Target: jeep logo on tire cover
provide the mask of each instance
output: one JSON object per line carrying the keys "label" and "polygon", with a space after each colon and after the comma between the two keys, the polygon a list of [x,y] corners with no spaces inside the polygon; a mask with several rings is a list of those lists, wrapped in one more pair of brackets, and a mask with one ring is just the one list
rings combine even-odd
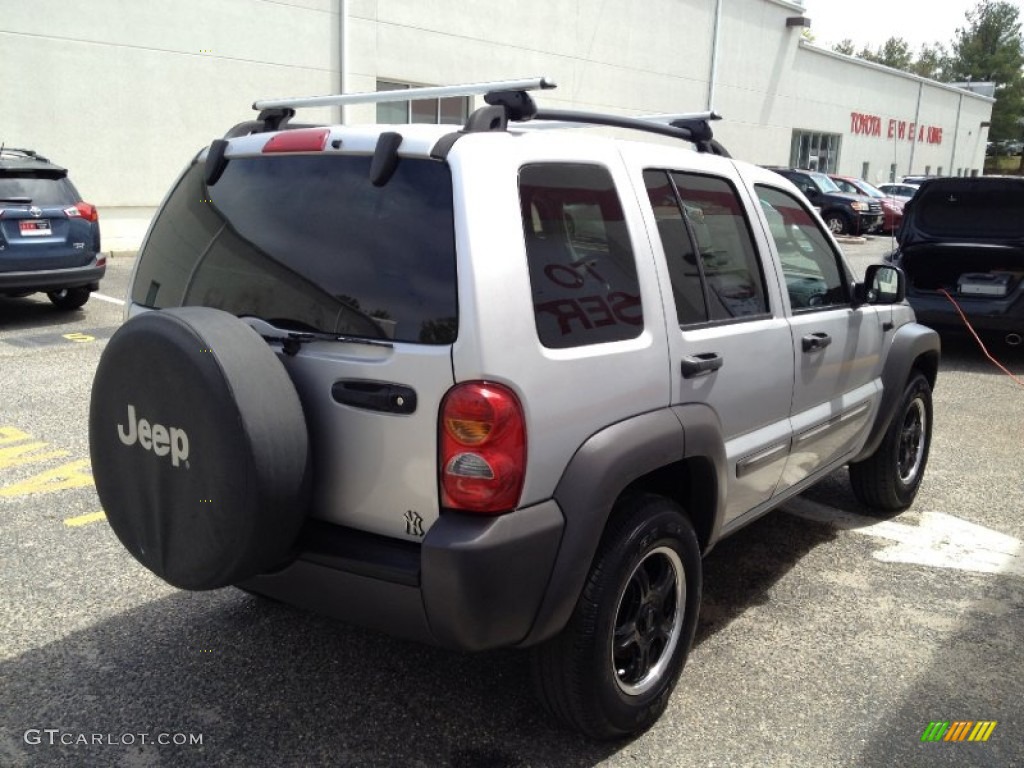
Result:
{"label": "jeep logo on tire cover", "polygon": [[132,446],[137,442],[144,450],[151,451],[158,457],[170,455],[172,466],[178,467],[181,462],[186,462],[189,454],[189,440],[185,430],[173,427],[168,428],[160,424],[151,424],[145,419],[136,419],[135,406],[128,404],[128,422],[127,431],[121,423],[117,425],[118,437],[125,446]]}

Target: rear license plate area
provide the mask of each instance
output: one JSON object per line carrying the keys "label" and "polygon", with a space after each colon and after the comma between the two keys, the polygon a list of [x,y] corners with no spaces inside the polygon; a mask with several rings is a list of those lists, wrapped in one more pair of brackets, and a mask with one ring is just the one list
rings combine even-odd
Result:
{"label": "rear license plate area", "polygon": [[25,237],[42,236],[50,236],[52,232],[51,226],[49,220],[43,220],[21,220],[19,223],[19,230],[21,235]]}

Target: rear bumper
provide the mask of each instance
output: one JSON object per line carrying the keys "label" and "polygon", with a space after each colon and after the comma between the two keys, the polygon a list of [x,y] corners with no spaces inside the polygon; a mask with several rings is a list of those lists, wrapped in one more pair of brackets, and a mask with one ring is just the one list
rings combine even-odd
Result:
{"label": "rear bumper", "polygon": [[66,288],[88,287],[92,290],[96,290],[105,273],[106,266],[105,259],[102,263],[79,267],[64,269],[11,272],[0,272],[0,292],[8,290],[30,291],[51,291]]}
{"label": "rear bumper", "polygon": [[397,636],[454,649],[473,651],[517,645],[528,635],[545,594],[565,526],[562,512],[553,500],[498,517],[445,514],[433,524],[420,544],[374,536],[312,520],[305,528],[299,557],[283,570],[251,579],[238,586],[276,599]]}
{"label": "rear bumper", "polygon": [[864,213],[859,215],[859,228],[861,233],[868,233],[882,230],[884,222],[884,216],[881,214],[870,214]]}
{"label": "rear bumper", "polygon": [[[1019,290],[1004,298],[975,298],[960,296],[953,296],[976,331],[995,332],[1024,334],[1024,292]],[[967,331],[962,320],[951,302],[941,294],[916,293],[907,296],[919,323],[935,328]]]}

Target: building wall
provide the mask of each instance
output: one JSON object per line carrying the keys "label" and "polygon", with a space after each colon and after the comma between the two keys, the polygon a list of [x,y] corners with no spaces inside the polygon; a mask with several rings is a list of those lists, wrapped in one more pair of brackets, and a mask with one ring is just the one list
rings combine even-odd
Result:
{"label": "building wall", "polygon": [[252,118],[251,101],[256,97],[337,91],[339,48],[337,0],[176,0],[167,4],[129,0],[98,0],[77,6],[52,0],[3,3],[0,20],[0,140],[10,146],[31,148],[71,169],[72,178],[85,199],[99,206],[105,251],[137,247],[150,215],[191,156],[235,123]]}
{"label": "building wall", "polygon": [[[674,111],[703,109],[709,67],[713,5],[705,0],[649,0],[627,3],[610,3],[605,0],[518,0],[514,3],[488,3],[484,12],[468,13],[463,5],[446,0],[349,0],[351,49],[347,91],[373,90],[377,79],[420,84],[444,84],[498,80],[544,75],[558,82],[558,89],[544,94],[545,105],[634,113],[652,113],[674,104]],[[373,107],[351,109],[349,120],[373,120]]]}
{"label": "building wall", "polygon": [[[715,124],[716,134],[736,157],[764,164],[788,164],[793,129],[843,134],[838,171],[858,176],[867,162],[871,181],[885,181],[894,162],[899,174],[982,169],[991,100],[816,48],[801,41],[801,28],[786,26],[786,18],[804,15],[802,6],[788,0],[721,0],[716,79],[710,90],[716,2],[708,0],[649,0],[627,3],[592,0],[521,0],[468,7],[452,0],[182,0],[162,4],[124,0],[93,0],[82,13],[54,0],[6,4],[0,19],[0,142],[34,149],[68,166],[85,199],[100,206],[105,250],[137,248],[153,210],[190,157],[233,124],[253,117],[249,104],[257,98],[338,93],[342,82],[341,39],[347,39],[344,80],[347,92],[375,90],[377,79],[427,85],[484,81],[542,75],[553,78],[560,87],[539,97],[545,105],[638,114],[700,111],[712,106],[727,118]],[[888,136],[890,121],[942,130],[917,143]],[[347,122],[374,121],[375,106],[347,107]],[[339,109],[303,111],[302,121],[337,121]]]}

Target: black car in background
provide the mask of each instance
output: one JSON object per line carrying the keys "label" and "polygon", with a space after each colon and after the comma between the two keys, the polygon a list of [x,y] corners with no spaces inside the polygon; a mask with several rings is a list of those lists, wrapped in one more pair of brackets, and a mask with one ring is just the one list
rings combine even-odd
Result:
{"label": "black car in background", "polygon": [[2,148],[0,152],[0,296],[19,297],[42,291],[58,309],[71,310],[83,306],[105,273],[106,258],[100,252],[100,236],[97,208],[83,200],[69,179],[66,170],[31,150]]}
{"label": "black car in background", "polygon": [[824,222],[834,235],[859,235],[880,230],[883,225],[883,210],[879,201],[871,197],[843,192],[827,174],[815,171],[765,166],[769,170],[776,172],[791,181],[820,212]]}
{"label": "black car in background", "polygon": [[1013,347],[1024,341],[1024,177],[983,176],[934,178],[923,182],[913,199],[905,206],[903,223],[898,236],[898,248],[886,258],[904,270],[907,277],[907,296],[920,322],[938,329],[967,330],[957,310],[957,304],[977,331],[997,334]]}

